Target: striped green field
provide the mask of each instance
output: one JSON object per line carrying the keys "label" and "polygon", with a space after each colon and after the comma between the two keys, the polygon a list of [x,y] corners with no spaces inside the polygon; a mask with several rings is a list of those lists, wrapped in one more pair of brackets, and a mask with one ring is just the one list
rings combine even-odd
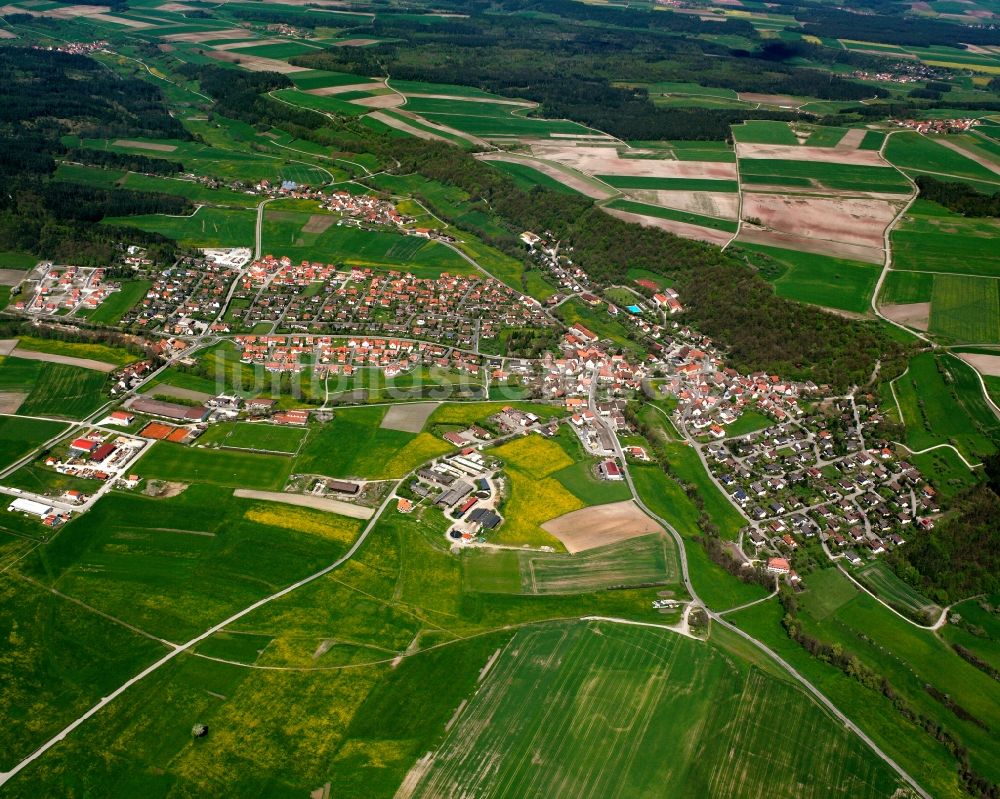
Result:
{"label": "striped green field", "polygon": [[576,622],[520,631],[498,655],[467,706],[460,708],[446,739],[421,772],[413,796],[599,796],[611,799],[652,796],[815,798],[839,795],[861,798],[891,796],[897,784],[894,775],[864,744],[832,719],[797,688],[738,662],[712,645],[658,629],[598,622]]}
{"label": "striped green field", "polygon": [[997,279],[960,275],[935,275],[929,331],[964,343],[1000,343],[1000,296]]}
{"label": "striped green field", "polygon": [[878,596],[890,604],[898,606],[918,614],[936,610],[938,606],[916,589],[904,582],[882,561],[876,561],[862,568],[857,574],[863,583],[867,586]]}

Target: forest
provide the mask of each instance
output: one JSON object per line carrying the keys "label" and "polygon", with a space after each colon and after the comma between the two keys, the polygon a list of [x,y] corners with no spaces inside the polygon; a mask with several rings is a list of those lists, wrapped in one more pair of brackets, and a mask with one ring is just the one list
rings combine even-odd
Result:
{"label": "forest", "polygon": [[895,549],[889,557],[889,562],[900,577],[924,591],[942,605],[980,594],[1000,593],[1000,526],[996,523],[1000,515],[1000,497],[987,485],[978,485],[968,490],[953,503],[952,511],[937,522],[934,529],[917,536],[904,547]]}
{"label": "forest", "polygon": [[1000,192],[985,194],[977,191],[966,183],[942,181],[928,176],[917,176],[916,181],[921,198],[938,203],[949,210],[967,217],[1000,217]]}
{"label": "forest", "polygon": [[[102,189],[51,180],[58,158],[67,157],[104,166],[135,168],[153,160],[138,155],[118,156],[97,151],[67,150],[60,138],[69,133],[97,137],[132,136],[191,138],[180,122],[170,115],[157,87],[138,79],[119,76],[90,57],[19,47],[0,48],[0,171],[6,178],[8,190],[0,195],[0,251],[21,251],[82,265],[108,265],[120,257],[122,240],[151,247],[155,255],[168,259],[175,248],[166,238],[129,229],[125,231],[93,224],[108,216],[165,212],[181,214],[190,210],[190,203],[173,196],[118,189]],[[180,165],[165,160],[156,169],[160,174],[177,169]]]}
{"label": "forest", "polygon": [[[729,137],[729,124],[746,119],[796,119],[797,115],[785,112],[750,110],[661,108],[655,105],[642,84],[660,81],[693,81],[704,85],[746,91],[813,96],[830,100],[862,100],[884,92],[800,63],[804,57],[817,65],[844,63],[868,67],[882,62],[872,56],[809,46],[763,44],[755,51],[732,49],[712,42],[677,36],[667,30],[578,27],[571,22],[493,14],[426,25],[379,15],[365,31],[392,41],[368,48],[335,48],[291,59],[300,66],[439,83],[463,84],[540,103],[539,115],[570,118],[626,139],[690,139],[723,140]],[[644,15],[568,2],[580,15],[624,14],[623,20],[642,20]],[[652,14],[657,19],[688,19],[680,14]],[[759,39],[752,30],[743,35]]]}

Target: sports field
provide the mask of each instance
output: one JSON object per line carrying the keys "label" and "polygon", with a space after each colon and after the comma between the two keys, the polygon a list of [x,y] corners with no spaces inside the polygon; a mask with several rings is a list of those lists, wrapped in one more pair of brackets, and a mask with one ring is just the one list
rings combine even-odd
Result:
{"label": "sports field", "polygon": [[[713,647],[662,630],[592,622],[557,625],[519,632],[498,657],[417,782],[415,796],[428,797],[468,793],[501,797],[576,795],[623,797],[684,794],[713,797],[827,797],[831,790],[860,798],[891,795],[896,782],[891,772],[858,739],[828,718],[798,689],[765,676],[755,669],[743,670]],[[824,740],[822,747],[800,745],[805,740]]]}
{"label": "sports field", "polygon": [[307,436],[307,430],[303,428],[282,426],[265,423],[256,423],[238,422],[234,424],[224,423],[213,425],[206,434],[199,439],[199,443],[213,443],[225,448],[252,450],[262,452],[295,454]]}
{"label": "sports field", "polygon": [[158,441],[136,466],[145,478],[189,483],[194,482],[238,488],[255,488],[271,490],[281,490],[290,472],[291,462],[283,456],[224,450],[198,449],[168,442]]}

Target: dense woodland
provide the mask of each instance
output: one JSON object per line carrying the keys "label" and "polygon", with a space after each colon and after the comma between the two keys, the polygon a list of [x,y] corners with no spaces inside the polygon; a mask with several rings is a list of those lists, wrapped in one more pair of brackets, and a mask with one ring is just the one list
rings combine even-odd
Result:
{"label": "dense woodland", "polygon": [[894,550],[889,561],[900,576],[926,592],[938,602],[945,604],[980,594],[1000,593],[1000,498],[995,491],[998,486],[997,474],[1000,470],[1000,459],[994,455],[990,461],[992,489],[989,485],[979,485],[969,490],[956,501],[952,511],[938,522],[934,529],[917,536],[904,547]]}
{"label": "dense woodland", "polygon": [[[20,47],[0,48],[0,171],[6,178],[9,190],[0,194],[0,250],[22,251],[82,265],[106,265],[119,257],[121,240],[150,246],[155,257],[170,257],[174,246],[162,237],[128,228],[127,232],[93,224],[106,217],[159,212],[182,213],[191,208],[188,202],[177,197],[118,189],[99,189],[51,180],[57,158],[70,156],[81,161],[130,168],[152,159],[76,150],[71,153],[60,138],[68,134],[95,137],[136,136],[191,138],[180,122],[170,116],[158,89],[145,81],[121,77],[88,57]],[[164,161],[162,169],[173,171],[177,165]]]}
{"label": "dense woodland", "polygon": [[[551,20],[491,14],[427,25],[380,15],[362,32],[394,40],[371,48],[335,48],[291,60],[301,66],[440,83],[458,83],[540,103],[539,116],[569,118],[628,139],[727,139],[730,124],[747,119],[796,119],[798,114],[763,110],[693,109],[657,107],[644,87],[635,84],[662,81],[695,81],[703,85],[746,91],[812,96],[832,100],[862,100],[884,92],[815,68],[803,68],[801,61],[808,58],[818,67],[835,62],[871,67],[882,61],[867,55],[803,45],[764,43],[753,52],[675,35],[672,31],[642,28],[643,12],[588,6],[566,0],[578,15],[611,16],[623,24],[633,20],[633,29],[603,28]],[[714,26],[718,31],[758,39],[757,35],[745,22],[706,23],[681,14],[645,15],[665,22],[645,26],[654,29],[670,25]]]}
{"label": "dense woodland", "polygon": [[942,181],[928,176],[918,176],[916,180],[920,198],[935,202],[956,213],[969,217],[1000,217],[1000,191],[989,195],[977,191],[966,183]]}

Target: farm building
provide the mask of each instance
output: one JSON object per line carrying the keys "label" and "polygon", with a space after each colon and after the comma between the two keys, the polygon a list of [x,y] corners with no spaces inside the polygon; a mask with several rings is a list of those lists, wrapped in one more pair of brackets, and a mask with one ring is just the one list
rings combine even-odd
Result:
{"label": "farm building", "polygon": [[472,484],[462,481],[457,481],[450,490],[445,492],[437,499],[435,504],[447,507],[451,507],[455,505],[473,491]]}
{"label": "farm building", "polygon": [[327,489],[336,492],[351,495],[355,495],[360,491],[360,486],[353,482],[337,480],[327,480],[326,485]]}
{"label": "farm building", "polygon": [[117,449],[113,444],[107,443],[101,445],[91,453],[90,461],[94,463],[102,463],[110,457]]}
{"label": "farm building", "polygon": [[205,420],[209,414],[210,410],[202,406],[191,407],[163,401],[144,398],[138,398],[131,404],[131,409],[136,411],[166,418],[190,422],[200,422]]}
{"label": "farm building", "polygon": [[501,521],[501,517],[491,510],[487,508],[480,507],[472,511],[469,515],[467,521],[471,523],[476,523],[485,529],[495,529]]}
{"label": "farm building", "polygon": [[622,472],[616,461],[610,459],[601,463],[598,468],[599,473],[602,479],[610,481],[620,481],[624,479]]}
{"label": "farm building", "polygon": [[48,505],[31,500],[22,498],[17,498],[8,507],[8,512],[19,512],[37,516],[43,519],[51,515],[55,512],[53,507]]}
{"label": "farm building", "polygon": [[92,453],[98,446],[98,442],[87,438],[76,438],[70,445],[70,450],[76,453],[81,454]]}

